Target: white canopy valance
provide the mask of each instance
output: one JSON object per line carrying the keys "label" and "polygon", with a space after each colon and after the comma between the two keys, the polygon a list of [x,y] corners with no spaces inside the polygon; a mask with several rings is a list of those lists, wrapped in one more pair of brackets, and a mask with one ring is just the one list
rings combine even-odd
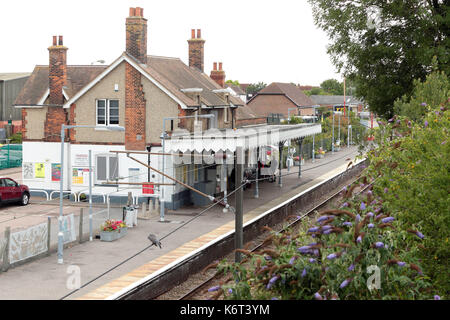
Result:
{"label": "white canopy valance", "polygon": [[294,125],[268,125],[250,126],[233,130],[231,129],[212,129],[202,132],[195,133],[181,132],[174,131],[171,137],[165,138],[165,151],[168,152],[194,152],[213,151],[215,152],[228,150],[234,152],[237,146],[241,146],[244,150],[264,146],[276,145],[280,142],[304,137],[320,133],[322,132],[320,124],[296,124]]}

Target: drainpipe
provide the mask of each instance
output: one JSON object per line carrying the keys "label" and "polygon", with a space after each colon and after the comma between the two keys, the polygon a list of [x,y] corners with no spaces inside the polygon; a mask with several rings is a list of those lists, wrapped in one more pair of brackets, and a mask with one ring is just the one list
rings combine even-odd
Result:
{"label": "drainpipe", "polygon": [[[150,165],[150,154],[152,146],[150,145],[151,146],[147,146],[147,151],[149,152],[148,157],[148,161],[147,159],[148,165],[149,167]],[[147,178],[148,182],[150,182],[150,178],[151,176],[150,172],[150,168],[147,168]],[[149,205],[150,201],[150,197],[147,197],[147,205]]]}

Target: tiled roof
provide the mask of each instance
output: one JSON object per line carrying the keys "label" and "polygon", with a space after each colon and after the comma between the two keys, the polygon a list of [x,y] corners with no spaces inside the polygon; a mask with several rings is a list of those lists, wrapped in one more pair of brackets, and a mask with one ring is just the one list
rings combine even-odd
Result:
{"label": "tiled roof", "polygon": [[[213,90],[222,89],[217,83],[205,74],[184,64],[180,59],[166,57],[148,56],[146,65],[140,64],[140,67],[188,107],[198,106],[198,102],[188,95],[182,92],[181,89],[196,88],[202,88],[201,98],[201,102],[207,106],[222,106],[229,105],[222,94],[213,92]],[[15,105],[37,105],[48,89],[48,66],[36,66],[33,72],[15,101]],[[68,66],[67,68],[67,84],[64,90],[69,99],[96,78],[96,77],[109,66]],[[230,96],[229,101],[238,107],[244,104],[242,100],[236,97]]]}
{"label": "tiled roof", "polygon": [[300,106],[310,106],[316,104],[312,100],[301,91],[298,86],[290,83],[282,83],[274,82],[264,88],[257,93],[248,103],[250,103],[256,96],[261,95],[284,95],[292,101],[295,105]]}
{"label": "tiled roof", "polygon": [[[42,97],[47,91],[49,87],[48,72],[48,66],[38,65],[33,71],[30,77],[17,97],[14,104],[17,105],[29,105],[38,104]],[[91,81],[107,67],[105,66],[98,66],[75,65],[71,66],[67,66],[67,83],[65,91],[70,97],[72,96]]]}
{"label": "tiled roof", "polygon": [[[195,88],[202,88],[201,97],[201,102],[208,106],[222,106],[229,105],[221,95],[213,92],[213,90],[222,89],[217,83],[204,73],[200,72],[195,68],[189,67],[178,58],[174,58],[154,56],[147,56],[147,65],[141,65],[145,70],[170,91],[186,104],[186,106],[198,106],[198,103],[181,91],[182,89]],[[243,101],[230,95],[230,102],[236,105],[243,105]]]}

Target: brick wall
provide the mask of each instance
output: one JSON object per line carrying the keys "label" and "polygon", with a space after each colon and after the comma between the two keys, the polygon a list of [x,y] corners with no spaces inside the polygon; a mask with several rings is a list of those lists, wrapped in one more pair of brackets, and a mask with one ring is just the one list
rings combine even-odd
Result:
{"label": "brick wall", "polygon": [[197,37],[195,37],[195,31],[193,28],[191,31],[191,39],[188,40],[189,48],[188,57],[189,55],[189,65],[190,67],[194,67],[198,69],[202,72],[204,72],[204,45],[205,41],[201,37],[201,30],[197,28]]}
{"label": "brick wall", "polygon": [[141,81],[141,73],[129,64],[126,62],[125,83],[125,150],[146,150],[146,132],[145,128],[146,108],[146,102]]}
{"label": "brick wall", "polygon": [[130,16],[126,20],[126,52],[133,56],[142,63],[145,64],[147,63],[147,19],[143,18],[143,9],[138,7],[136,8],[130,8]]}

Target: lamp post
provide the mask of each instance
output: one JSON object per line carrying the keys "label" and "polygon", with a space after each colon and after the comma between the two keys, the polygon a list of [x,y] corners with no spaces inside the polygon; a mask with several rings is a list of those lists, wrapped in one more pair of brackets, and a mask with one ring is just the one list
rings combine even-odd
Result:
{"label": "lamp post", "polygon": [[[58,264],[63,264],[63,234],[62,230],[63,210],[63,184],[64,162],[64,148],[65,130],[75,128],[105,128],[112,131],[124,131],[125,129],[120,126],[109,126],[83,125],[66,125],[62,124],[61,129],[61,159],[60,164],[61,168],[60,179],[60,193],[59,214],[58,223],[59,221],[58,244],[58,254],[57,252],[58,260]],[[92,206],[91,185],[90,186],[89,202],[90,204],[89,212],[90,224],[90,229],[92,225]],[[91,178],[89,183],[91,184]]]}
{"label": "lamp post", "polygon": [[[288,124],[290,124],[290,110],[298,110],[298,107],[293,107],[295,108],[288,108]],[[288,156],[287,160],[289,158],[290,150],[290,141],[289,139],[288,146],[288,151],[287,158]],[[287,161],[287,170],[289,173],[290,169],[290,161]]]}
{"label": "lamp post", "polygon": [[[207,114],[203,115],[186,116],[176,117],[169,117],[163,118],[163,131],[160,138],[162,139],[162,152],[164,155],[165,151],[165,139],[167,135],[165,128],[165,124],[166,120],[174,120],[188,118],[196,118],[194,119],[203,118],[207,118],[211,119],[215,117],[215,115],[213,114]],[[164,222],[165,207],[164,200],[164,175],[162,175],[161,185],[160,190],[160,218],[159,222]],[[163,154],[162,163],[162,172],[166,171],[165,170],[165,157]],[[223,200],[226,201],[226,199]]]}

